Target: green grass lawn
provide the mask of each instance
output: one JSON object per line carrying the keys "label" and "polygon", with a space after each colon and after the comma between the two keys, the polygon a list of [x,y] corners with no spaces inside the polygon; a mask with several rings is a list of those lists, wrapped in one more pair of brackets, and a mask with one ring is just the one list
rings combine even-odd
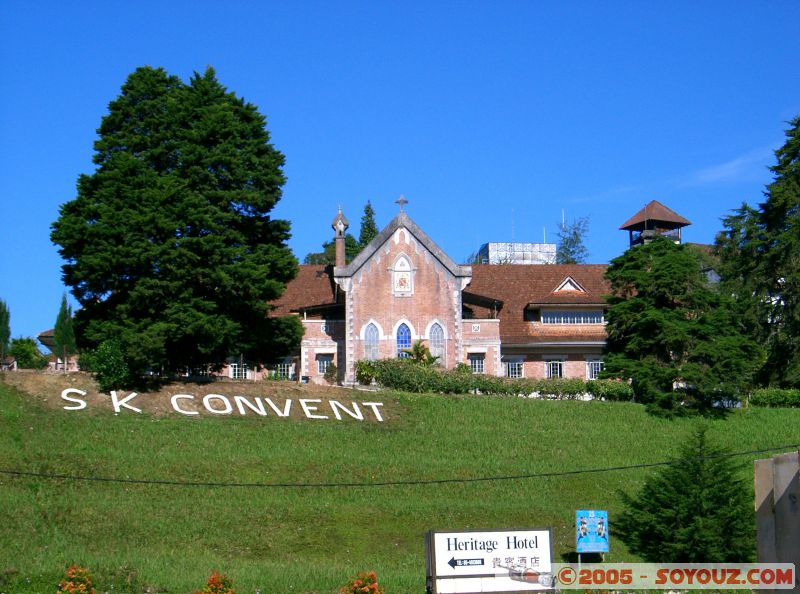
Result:
{"label": "green grass lawn", "polygon": [[[582,508],[609,509],[612,551],[606,561],[634,560],[614,536],[614,517],[621,509],[618,490],[636,491],[652,468],[544,478],[400,486],[301,488],[168,486],[11,477],[0,473],[0,593],[53,593],[67,566],[74,561],[92,569],[98,592],[188,593],[201,588],[213,568],[231,575],[238,593],[333,592],[358,570],[375,570],[389,593],[425,592],[424,533],[429,529],[552,528],[554,560],[574,549],[574,510]],[[60,474],[158,480],[251,483],[355,483],[516,475],[657,462],[670,458],[698,423],[708,423],[713,441],[738,452],[800,442],[800,409],[744,409],[717,420],[689,419],[665,420],[648,416],[640,405],[626,403],[533,401],[518,398],[430,396],[381,393],[375,399],[394,402],[399,414],[387,423],[332,422],[304,419],[155,417],[98,410],[68,411],[49,408],[0,381],[0,468]],[[740,457],[742,475],[752,485],[752,460],[769,454]]]}

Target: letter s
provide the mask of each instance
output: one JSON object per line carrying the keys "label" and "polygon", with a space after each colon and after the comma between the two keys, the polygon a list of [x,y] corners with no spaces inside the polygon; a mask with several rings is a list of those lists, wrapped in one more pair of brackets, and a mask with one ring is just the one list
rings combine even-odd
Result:
{"label": "letter s", "polygon": [[69,396],[70,393],[74,393],[78,394],[82,396],[87,396],[85,391],[73,388],[69,388],[61,391],[61,398],[65,400],[76,404],[73,406],[63,406],[64,410],[79,410],[83,409],[87,407],[87,402],[79,398],[74,398]]}
{"label": "letter s", "polygon": [[668,569],[660,569],[656,571],[656,576],[655,585],[662,585],[666,584],[669,573]]}

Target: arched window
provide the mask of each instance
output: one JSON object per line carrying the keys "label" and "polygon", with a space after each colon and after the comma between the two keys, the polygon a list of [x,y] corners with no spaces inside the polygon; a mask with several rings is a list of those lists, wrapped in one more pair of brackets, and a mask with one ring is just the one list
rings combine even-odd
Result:
{"label": "arched window", "polygon": [[364,334],[364,343],[365,359],[370,360],[377,360],[379,357],[379,332],[377,327],[374,323],[370,323],[366,328]]}
{"label": "arched window", "polygon": [[429,348],[431,355],[438,357],[439,363],[444,363],[444,331],[440,324],[435,323],[430,327],[429,338]]}
{"label": "arched window", "polygon": [[403,358],[408,357],[410,353],[404,352],[404,349],[411,349],[411,333],[409,327],[404,323],[398,327],[396,339],[397,345],[397,356]]}
{"label": "arched window", "polygon": [[392,285],[393,291],[396,295],[413,294],[413,274],[411,265],[408,259],[402,254],[395,262],[392,269]]}

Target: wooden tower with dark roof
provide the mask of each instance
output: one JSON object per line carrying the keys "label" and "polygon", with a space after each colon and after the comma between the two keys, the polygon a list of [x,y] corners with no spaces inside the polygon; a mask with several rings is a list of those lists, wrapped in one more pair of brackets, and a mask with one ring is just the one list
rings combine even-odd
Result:
{"label": "wooden tower with dark roof", "polygon": [[657,236],[665,236],[671,238],[677,243],[681,243],[681,228],[691,224],[691,222],[654,199],[625,222],[619,229],[629,231],[630,246],[639,245],[648,242]]}

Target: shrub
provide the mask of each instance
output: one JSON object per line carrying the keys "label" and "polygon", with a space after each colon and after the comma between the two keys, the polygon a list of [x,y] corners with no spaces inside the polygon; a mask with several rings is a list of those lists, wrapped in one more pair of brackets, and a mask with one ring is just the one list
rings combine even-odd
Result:
{"label": "shrub", "polygon": [[363,377],[371,382],[373,378],[381,385],[388,388],[410,392],[445,393],[464,394],[474,392],[486,395],[502,395],[523,396],[531,394],[538,394],[543,397],[555,399],[576,399],[588,393],[597,398],[603,398],[607,400],[630,400],[634,393],[627,383],[611,380],[601,380],[585,381],[581,379],[514,379],[484,375],[474,375],[466,364],[458,364],[455,369],[446,371],[418,363],[408,358],[399,358],[357,363],[357,378],[363,383],[359,376],[359,370],[363,370]]}
{"label": "shrub", "polygon": [[93,586],[92,579],[88,569],[75,564],[73,564],[66,570],[65,579],[58,584],[57,594],[95,594],[95,590]]}
{"label": "shrub", "polygon": [[378,583],[377,577],[375,572],[360,572],[355,577],[350,579],[347,584],[340,589],[340,594],[382,594],[386,591]]}
{"label": "shrub", "polygon": [[754,390],[750,398],[750,404],[754,406],[763,407],[800,407],[800,390],[796,389],[765,388]]}
{"label": "shrub", "polygon": [[331,362],[327,367],[325,371],[324,376],[325,381],[332,385],[338,382],[338,370],[335,364]]}
{"label": "shrub", "polygon": [[608,380],[595,380],[586,382],[587,390],[594,398],[612,401],[629,401],[633,399],[633,389],[627,382],[610,379]]}
{"label": "shrub", "polygon": [[358,360],[355,365],[356,379],[360,385],[370,385],[374,380],[376,375],[375,362],[368,360]]}
{"label": "shrub", "polygon": [[222,574],[218,571],[213,571],[211,575],[208,579],[207,584],[203,589],[195,592],[195,594],[235,594],[231,578],[224,574]]}
{"label": "shrub", "polygon": [[103,342],[89,357],[91,368],[96,373],[96,380],[101,390],[107,392],[111,390],[129,387],[133,380],[133,376],[128,366],[120,344],[117,340],[109,340]]}

